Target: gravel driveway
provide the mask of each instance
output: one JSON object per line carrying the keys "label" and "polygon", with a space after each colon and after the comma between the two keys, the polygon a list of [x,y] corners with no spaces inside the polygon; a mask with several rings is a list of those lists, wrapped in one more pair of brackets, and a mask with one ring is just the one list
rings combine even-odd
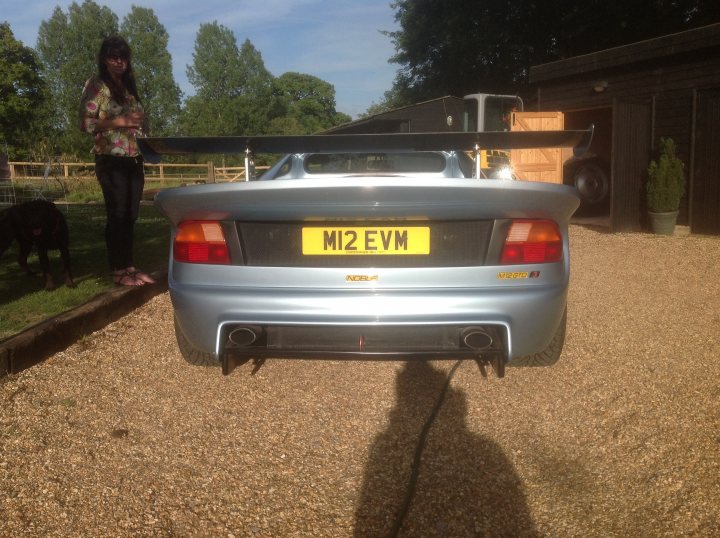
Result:
{"label": "gravel driveway", "polygon": [[267,360],[263,365],[244,364],[226,378],[216,369],[187,366],[176,351],[170,302],[167,293],[28,371],[0,380],[0,536],[390,536],[400,525],[400,536],[718,536],[720,530],[720,238],[688,236],[661,237],[644,234],[607,234],[573,225],[571,232],[573,270],[569,302],[568,335],[563,358],[554,368],[509,370],[506,379],[484,378],[473,362],[381,363]]}

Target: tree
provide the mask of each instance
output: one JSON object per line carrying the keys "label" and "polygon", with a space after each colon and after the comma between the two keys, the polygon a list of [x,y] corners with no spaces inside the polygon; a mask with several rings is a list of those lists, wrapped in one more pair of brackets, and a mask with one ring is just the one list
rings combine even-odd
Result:
{"label": "tree", "polygon": [[34,50],[25,46],[16,39],[8,23],[0,23],[0,153],[7,152],[10,159],[17,159],[26,154],[27,149],[35,143],[34,135],[39,131],[39,126],[43,119],[43,106],[45,99],[45,88],[40,75],[39,61]]}
{"label": "tree", "polygon": [[352,117],[349,115],[345,113],[341,112],[336,112],[335,117],[333,124],[334,125],[339,125],[350,122],[352,121]]}
{"label": "tree", "polygon": [[54,144],[61,151],[76,155],[86,155],[89,151],[90,145],[87,136],[79,131],[78,110],[80,95],[84,82],[97,71],[96,62],[96,55],[102,41],[107,36],[118,32],[118,17],[108,8],[97,4],[91,0],[86,0],[80,5],[74,2],[69,6],[67,15],[57,6],[49,20],[41,22],[38,36],[37,48],[43,67],[43,77],[48,83],[55,112],[53,119],[56,130],[61,134]]}
{"label": "tree", "polygon": [[242,112],[236,109],[237,101],[233,98],[238,97],[243,80],[244,71],[239,58],[239,51],[233,31],[215,22],[200,25],[196,38],[193,56],[193,64],[187,67],[187,77],[196,90],[195,95],[188,98],[186,102],[182,120],[183,132],[190,135],[213,135],[218,136],[238,134],[240,125],[237,114]]}
{"label": "tree", "polygon": [[460,96],[478,91],[512,93],[523,90],[527,85],[530,66],[676,32],[720,20],[720,12],[716,3],[708,0],[637,0],[633,2],[610,2],[603,0],[539,2],[532,0],[397,0],[392,4],[400,30],[385,33],[392,39],[397,53],[389,60],[400,65],[391,93],[396,106],[448,95]]}
{"label": "tree", "polygon": [[198,135],[217,135],[262,134],[266,132],[272,119],[282,112],[278,104],[273,77],[265,67],[262,56],[247,39],[239,49],[233,32],[214,21],[200,26],[196,39],[192,65],[187,68],[188,79],[196,90],[196,94],[186,100],[182,123],[184,133]]}
{"label": "tree", "polygon": [[181,92],[173,77],[171,56],[168,50],[168,33],[156,16],[153,10],[134,6],[124,19],[121,26],[121,33],[129,43],[132,51],[132,62],[139,94],[148,118],[150,133],[155,136],[169,135],[174,132],[180,111]]}
{"label": "tree", "polygon": [[196,94],[186,100],[182,123],[183,132],[192,135],[210,135],[223,136],[249,134],[298,134],[315,132],[349,120],[349,116],[335,112],[335,92],[332,85],[313,76],[299,73],[287,73],[276,79],[266,68],[261,54],[247,38],[239,49],[233,32],[217,22],[201,25],[196,38],[193,65],[187,67],[188,78],[196,90]]}
{"label": "tree", "polygon": [[233,31],[215,22],[201,24],[196,37],[193,56],[193,64],[187,67],[187,78],[196,90],[196,95],[208,99],[217,99],[237,95],[243,81],[244,72],[239,59],[239,51]]}
{"label": "tree", "polygon": [[291,134],[308,134],[324,130],[333,126],[339,122],[335,108],[335,88],[330,84],[312,75],[293,72],[287,72],[276,79],[276,86],[285,110],[285,115],[290,121],[286,121],[284,125],[285,130],[290,124],[297,131]]}
{"label": "tree", "polygon": [[266,69],[261,54],[247,38],[240,49],[239,58],[243,75],[242,85],[238,88],[239,94],[239,107],[241,111],[240,124],[240,133],[246,133],[263,134],[268,132],[268,123],[283,112],[280,101],[277,96],[276,81],[272,74]]}
{"label": "tree", "polygon": [[238,89],[239,93],[251,97],[264,98],[272,92],[273,86],[273,76],[266,68],[261,54],[247,38],[239,50],[239,60],[242,72],[242,81]]}
{"label": "tree", "polygon": [[237,114],[243,112],[235,108],[237,101],[229,97],[220,97],[213,99],[205,99],[199,95],[194,95],[187,99],[181,114],[180,129],[183,135],[200,136],[229,136],[239,134]]}
{"label": "tree", "polygon": [[398,108],[407,104],[399,95],[397,87],[394,86],[391,90],[384,92],[383,98],[378,102],[373,102],[364,113],[360,115],[360,118],[366,118]]}

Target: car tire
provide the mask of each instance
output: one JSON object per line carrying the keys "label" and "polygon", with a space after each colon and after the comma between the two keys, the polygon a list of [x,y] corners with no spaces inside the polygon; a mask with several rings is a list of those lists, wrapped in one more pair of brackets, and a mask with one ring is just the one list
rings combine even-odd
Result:
{"label": "car tire", "polygon": [[573,175],[573,183],[580,196],[583,203],[594,205],[604,202],[608,197],[610,190],[610,182],[608,176],[600,165],[593,163],[589,163],[579,167]]}
{"label": "car tire", "polygon": [[566,332],[567,313],[566,309],[554,336],[547,348],[541,352],[534,354],[515,358],[508,362],[507,366],[514,367],[545,367],[553,365],[558,361],[561,355],[564,344]]}
{"label": "car tire", "polygon": [[196,366],[218,366],[221,364],[215,359],[213,354],[204,352],[197,349],[188,341],[181,328],[176,317],[174,319],[174,326],[176,338],[179,350],[183,358],[189,363]]}

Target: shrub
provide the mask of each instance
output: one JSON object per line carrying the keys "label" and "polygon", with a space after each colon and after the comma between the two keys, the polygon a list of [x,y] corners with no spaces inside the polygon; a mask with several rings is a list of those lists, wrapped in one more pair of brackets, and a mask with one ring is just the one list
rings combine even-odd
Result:
{"label": "shrub", "polygon": [[675,142],[670,138],[660,138],[660,156],[658,161],[652,160],[648,168],[649,179],[646,185],[648,210],[654,212],[668,212],[677,211],[685,191],[684,164],[677,156]]}

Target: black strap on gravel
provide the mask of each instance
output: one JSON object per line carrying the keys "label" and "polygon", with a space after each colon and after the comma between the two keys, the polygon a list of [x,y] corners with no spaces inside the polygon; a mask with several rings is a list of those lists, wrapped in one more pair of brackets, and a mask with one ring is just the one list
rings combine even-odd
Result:
{"label": "black strap on gravel", "polygon": [[394,537],[398,535],[413,499],[420,470],[421,457],[427,441],[427,437],[434,421],[441,408],[453,377],[456,371],[463,361],[459,359],[453,366],[450,371],[437,401],[421,432],[415,452],[413,463],[411,469],[411,474],[400,511],[394,523],[389,536]]}

